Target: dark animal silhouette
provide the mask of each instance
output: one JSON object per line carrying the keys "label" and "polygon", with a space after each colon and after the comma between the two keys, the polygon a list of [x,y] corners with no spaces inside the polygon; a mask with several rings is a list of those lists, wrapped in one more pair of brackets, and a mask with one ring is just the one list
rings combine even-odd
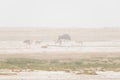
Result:
{"label": "dark animal silhouette", "polygon": [[71,40],[71,39],[70,35],[66,34],[62,34],[64,35],[60,35],[58,38],[58,40]]}

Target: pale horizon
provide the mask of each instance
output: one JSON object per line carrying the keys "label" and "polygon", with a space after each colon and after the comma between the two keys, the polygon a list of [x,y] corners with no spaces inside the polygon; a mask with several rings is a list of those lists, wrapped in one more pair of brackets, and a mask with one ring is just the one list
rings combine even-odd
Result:
{"label": "pale horizon", "polygon": [[120,22],[119,24],[120,18],[120,4],[119,6],[120,1],[118,0],[59,0],[61,1],[55,0],[1,0],[0,3],[0,27],[50,27],[48,28],[55,27],[64,27],[68,28],[73,27],[88,28],[110,27],[120,27]]}

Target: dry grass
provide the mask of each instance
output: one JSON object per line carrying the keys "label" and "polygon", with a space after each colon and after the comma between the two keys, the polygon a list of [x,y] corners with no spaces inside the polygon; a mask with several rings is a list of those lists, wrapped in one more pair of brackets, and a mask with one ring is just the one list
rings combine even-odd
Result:
{"label": "dry grass", "polygon": [[71,72],[72,71],[78,71],[77,75],[78,74],[97,74],[94,72],[99,71],[105,71],[109,70],[116,71],[120,71],[120,67],[119,69],[120,63],[120,54],[118,53],[82,53],[64,52],[55,53],[57,52],[50,53],[46,52],[44,53],[34,53],[18,54],[0,54],[1,61],[0,64],[0,68],[3,69],[3,68],[6,69],[6,68],[11,69],[23,69],[40,70],[61,71]]}

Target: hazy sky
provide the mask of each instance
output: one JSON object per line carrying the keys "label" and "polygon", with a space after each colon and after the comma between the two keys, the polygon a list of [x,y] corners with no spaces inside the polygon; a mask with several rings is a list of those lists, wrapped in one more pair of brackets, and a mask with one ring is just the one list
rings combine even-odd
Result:
{"label": "hazy sky", "polygon": [[120,0],[0,0],[0,26],[14,27],[21,26],[21,27],[28,26],[36,26],[36,27],[40,26],[45,27],[43,26],[50,27],[107,27],[111,26],[116,27],[120,26]]}

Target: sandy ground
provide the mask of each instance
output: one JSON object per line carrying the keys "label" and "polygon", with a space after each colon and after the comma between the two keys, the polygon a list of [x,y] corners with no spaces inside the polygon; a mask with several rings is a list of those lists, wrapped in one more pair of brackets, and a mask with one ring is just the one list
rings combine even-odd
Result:
{"label": "sandy ground", "polygon": [[96,75],[77,75],[73,73],[67,73],[60,71],[55,71],[57,72],[51,71],[35,71],[33,72],[21,72],[16,75],[6,76],[1,75],[0,78],[0,80],[120,80],[120,72],[114,73],[116,72],[104,72],[100,74]]}
{"label": "sandy ground", "polygon": [[85,58],[100,57],[106,58],[109,57],[120,57],[120,52],[83,52],[69,51],[52,51],[48,52],[50,51],[46,52],[48,51],[44,51],[42,52],[36,53],[38,52],[34,53],[29,52],[27,53],[0,53],[0,59],[13,58],[26,58],[39,59],[43,59],[41,60],[45,59],[49,60],[50,59],[74,59]]}

